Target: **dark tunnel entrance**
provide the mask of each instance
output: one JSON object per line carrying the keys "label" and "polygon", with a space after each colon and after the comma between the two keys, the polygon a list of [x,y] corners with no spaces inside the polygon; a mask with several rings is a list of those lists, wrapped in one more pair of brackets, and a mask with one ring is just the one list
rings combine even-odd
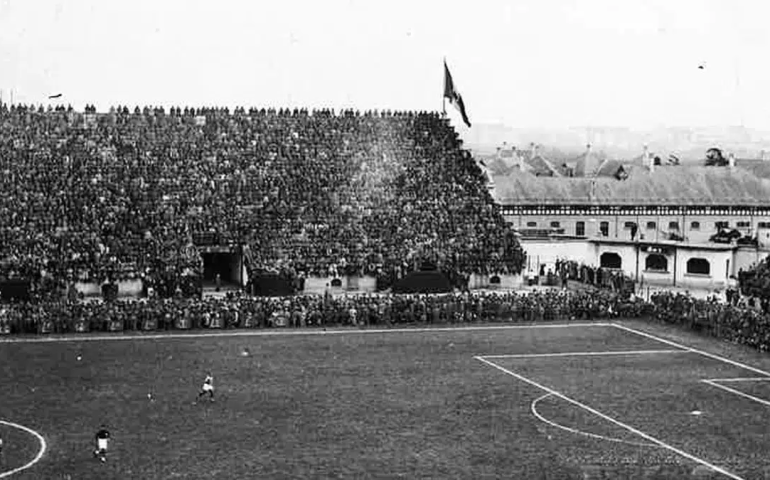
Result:
{"label": "dark tunnel entrance", "polygon": [[203,276],[203,284],[204,288],[215,288],[220,287],[224,289],[240,288],[243,284],[243,266],[242,257],[240,254],[228,252],[204,252],[202,255],[204,267]]}

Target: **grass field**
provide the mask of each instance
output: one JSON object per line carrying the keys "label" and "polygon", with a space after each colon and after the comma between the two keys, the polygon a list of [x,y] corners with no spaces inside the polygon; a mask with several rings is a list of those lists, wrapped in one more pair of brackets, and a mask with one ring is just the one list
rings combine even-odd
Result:
{"label": "grass field", "polygon": [[[4,380],[0,412],[0,433],[7,444],[0,457],[0,479],[245,479],[268,478],[607,479],[770,478],[770,380],[770,357],[664,326],[629,321],[610,324],[546,325],[393,331],[259,332],[131,339],[122,336],[100,341],[71,336],[65,341],[0,342],[0,363]],[[114,436],[107,464],[92,459],[93,434],[105,422]],[[217,402],[192,405],[207,369],[215,375]],[[42,435],[46,449],[36,462],[43,443],[32,432]],[[6,474],[35,461],[24,470]],[[252,356],[239,355],[248,347]]]}

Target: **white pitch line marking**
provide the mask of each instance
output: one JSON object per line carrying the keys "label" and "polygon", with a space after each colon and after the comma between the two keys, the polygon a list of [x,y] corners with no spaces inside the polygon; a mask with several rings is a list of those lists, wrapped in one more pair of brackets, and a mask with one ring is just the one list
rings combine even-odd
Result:
{"label": "white pitch line marking", "polygon": [[570,328],[577,327],[581,328],[598,326],[603,327],[612,326],[612,323],[597,322],[595,323],[539,324],[517,325],[483,326],[453,327],[422,328],[366,329],[345,329],[321,330],[316,328],[301,330],[273,331],[252,331],[244,330],[220,333],[211,332],[207,333],[166,334],[100,335],[88,335],[74,333],[67,336],[24,338],[0,338],[0,343],[32,343],[65,342],[107,341],[130,340],[154,340],[188,338],[246,337],[271,336],[333,335],[346,334],[366,334],[424,332],[454,332],[496,330],[525,329]]}
{"label": "white pitch line marking", "polygon": [[595,356],[618,355],[638,355],[651,354],[674,353],[692,353],[687,350],[677,349],[666,349],[664,350],[646,350],[624,351],[608,351],[586,352],[566,352],[550,353],[528,354],[516,354],[494,355],[483,355],[483,358],[501,359],[512,358],[541,358],[556,357],[579,356]]}
{"label": "white pitch line marking", "polygon": [[702,381],[717,382],[755,382],[770,381],[770,377],[738,377],[736,378],[724,378],[706,379]]}
{"label": "white pitch line marking", "polygon": [[536,387],[575,405],[616,425],[634,433],[651,442],[659,446],[720,473],[734,480],[744,480],[744,479],[726,470],[664,442],[631,426],[619,421],[557,391],[509,370],[481,357],[474,357],[474,358],[528,384]]}
{"label": "white pitch line marking", "polygon": [[537,410],[537,403],[546,398],[553,396],[550,392],[534,400],[531,404],[531,411],[536,418],[549,425],[571,433],[607,441],[628,444],[636,446],[657,447],[659,446],[653,443],[628,441],[583,431],[562,425],[543,417]]}
{"label": "white pitch line marking", "polygon": [[724,390],[732,393],[749,399],[767,406],[770,406],[770,401],[762,399],[746,393],[740,391],[720,384],[713,381],[707,380],[701,380],[702,382],[710,385]]}
{"label": "white pitch line marking", "polygon": [[612,323],[611,325],[616,328],[623,330],[661,342],[675,347],[684,349],[714,359],[760,374],[766,377],[770,377],[770,373],[754,367],[714,354],[690,347],[685,346],[677,343],[651,334],[618,324]]}
{"label": "white pitch line marking", "polygon": [[27,469],[38,463],[47,450],[47,444],[43,436],[31,429],[22,425],[11,422],[0,420],[0,424],[21,430],[34,436],[38,441],[40,445],[39,451],[31,461],[24,465],[8,471],[0,472],[0,479],[9,477],[14,474]]}

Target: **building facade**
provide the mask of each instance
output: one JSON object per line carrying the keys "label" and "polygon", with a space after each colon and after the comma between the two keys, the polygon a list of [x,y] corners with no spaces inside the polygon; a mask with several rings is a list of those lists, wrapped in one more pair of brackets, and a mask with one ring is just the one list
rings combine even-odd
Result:
{"label": "building facade", "polygon": [[[528,256],[527,270],[531,276],[553,271],[557,259],[573,260],[588,265],[621,270],[642,285],[710,290],[721,290],[732,284],[739,271],[749,268],[770,254],[770,181],[736,165],[733,159],[727,167],[655,166],[646,153],[631,164],[615,163],[629,175],[615,175],[605,164],[580,177],[534,175],[526,170],[515,169],[496,176],[494,193],[505,219],[519,232],[522,245]],[[605,176],[598,175],[600,171],[610,172]]]}

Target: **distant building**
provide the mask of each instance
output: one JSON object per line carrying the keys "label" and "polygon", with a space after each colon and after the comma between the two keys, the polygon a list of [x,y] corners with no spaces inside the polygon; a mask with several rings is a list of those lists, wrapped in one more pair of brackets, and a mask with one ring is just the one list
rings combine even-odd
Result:
{"label": "distant building", "polygon": [[567,167],[573,169],[574,175],[538,175],[527,169],[514,169],[494,176],[495,186],[493,193],[507,221],[518,229],[522,245],[527,252],[530,270],[551,269],[557,258],[571,259],[591,265],[620,269],[639,281],[651,284],[713,289],[723,289],[737,273],[765,257],[770,250],[770,161],[731,159],[727,167],[677,166],[658,160],[645,149],[641,156],[629,161],[599,160],[590,148]]}

